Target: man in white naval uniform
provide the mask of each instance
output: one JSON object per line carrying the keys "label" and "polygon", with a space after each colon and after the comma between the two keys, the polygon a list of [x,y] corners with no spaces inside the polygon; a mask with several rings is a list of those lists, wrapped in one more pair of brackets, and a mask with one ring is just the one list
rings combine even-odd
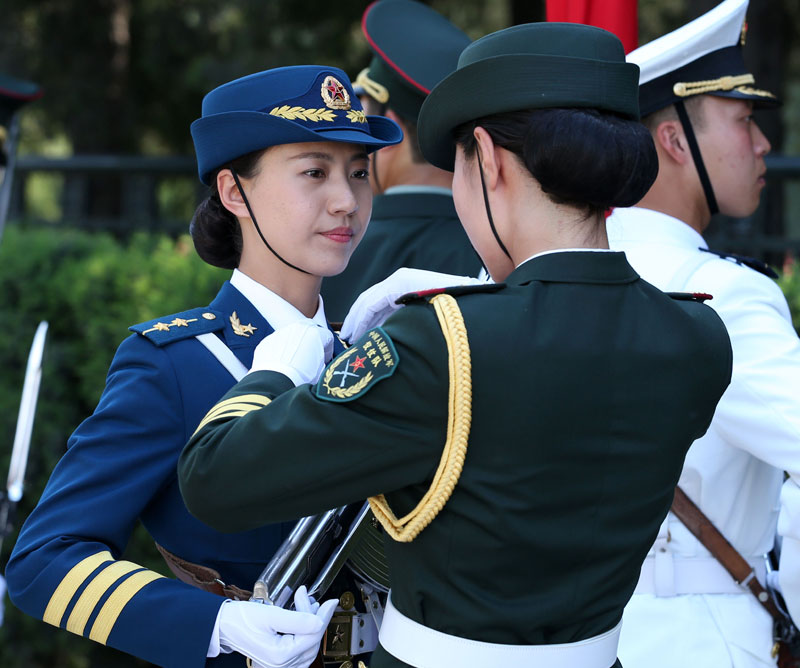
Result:
{"label": "man in white naval uniform", "polygon": [[[644,279],[667,291],[705,292],[714,295],[710,302],[728,328],[733,350],[733,376],[706,435],[690,447],[679,485],[748,561],[763,584],[765,577],[764,554],[773,547],[776,531],[783,537],[778,583],[795,620],[800,620],[800,342],[793,328],[785,298],[773,280],[760,271],[772,271],[740,258],[709,252],[702,235],[715,211],[742,218],[755,211],[764,182],[764,157],[771,147],[752,117],[752,107],[777,105],[773,95],[757,89],[741,58],[747,0],[727,0],[697,20],[632,52],[627,59],[640,65],[640,103],[644,122],[651,130],[659,156],[659,177],[638,207],[615,210],[607,222],[611,248],[621,250]],[[642,568],[639,584],[624,614],[619,656],[624,668],[718,668],[775,665],[771,618],[750,592],[740,587],[671,512]]]}

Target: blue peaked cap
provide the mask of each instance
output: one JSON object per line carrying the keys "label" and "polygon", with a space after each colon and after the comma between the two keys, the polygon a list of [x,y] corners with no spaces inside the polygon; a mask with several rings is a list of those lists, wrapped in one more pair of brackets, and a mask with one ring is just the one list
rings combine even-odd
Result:
{"label": "blue peaked cap", "polygon": [[330,141],[364,144],[368,152],[400,142],[403,137],[401,128],[390,119],[380,116],[366,116],[346,74],[339,68],[308,65],[277,68],[249,75],[219,86],[204,97],[201,117],[192,123],[191,130],[196,152],[200,180],[208,186],[215,170],[248,153],[276,145],[292,143]]}

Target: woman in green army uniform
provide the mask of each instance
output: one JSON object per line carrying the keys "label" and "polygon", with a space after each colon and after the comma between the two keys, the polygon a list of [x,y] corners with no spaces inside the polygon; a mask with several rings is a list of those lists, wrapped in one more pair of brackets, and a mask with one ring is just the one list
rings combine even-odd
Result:
{"label": "woman in green army uniform", "polygon": [[436,86],[423,106],[418,130],[422,151],[432,164],[454,171],[454,198],[463,225],[496,283],[412,293],[393,305],[395,293],[425,285],[425,274],[403,272],[364,293],[342,329],[354,344],[329,364],[316,382],[294,387],[286,368],[315,369],[326,332],[297,324],[277,331],[260,344],[256,367],[207,414],[178,463],[182,490],[190,512],[220,530],[244,530],[367,498],[385,530],[392,588],[372,666],[484,668],[491,665],[602,668],[619,665],[616,652],[622,609],[634,590],[642,562],[669,507],[686,449],[705,431],[730,378],[731,352],[726,330],[696,294],[668,296],[641,280],[620,253],[608,251],[603,211],[639,201],[658,170],[653,143],[638,123],[638,67],[625,63],[622,45],[612,34],[595,28],[568,24],[528,24],[485,36],[464,50],[457,70]]}

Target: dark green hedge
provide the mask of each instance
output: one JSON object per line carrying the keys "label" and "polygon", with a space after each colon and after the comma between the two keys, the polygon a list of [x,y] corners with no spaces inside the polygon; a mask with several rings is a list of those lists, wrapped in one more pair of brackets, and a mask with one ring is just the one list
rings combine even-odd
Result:
{"label": "dark green hedge", "polygon": [[[93,234],[67,229],[23,229],[7,227],[0,245],[0,471],[0,481],[5,484],[27,358],[35,330],[41,319],[49,322],[40,393],[27,472],[25,493],[17,515],[23,520],[35,504],[73,429],[92,412],[104,387],[106,372],[118,344],[128,335],[128,325],[209,303],[229,273],[205,265],[196,255],[187,236],[177,241],[158,235],[137,235],[124,245],[105,234]],[[4,627],[0,628],[0,666],[7,668],[65,668],[142,666],[147,664],[93,642],[53,628],[16,610],[6,598]],[[128,546],[126,558],[164,573],[165,568],[146,533],[140,527]],[[4,541],[0,567],[4,568],[16,537],[16,531]]]}
{"label": "dark green hedge", "polygon": [[778,282],[786,297],[792,314],[793,323],[796,330],[800,333],[800,263],[796,262],[790,262],[785,264],[783,273]]}

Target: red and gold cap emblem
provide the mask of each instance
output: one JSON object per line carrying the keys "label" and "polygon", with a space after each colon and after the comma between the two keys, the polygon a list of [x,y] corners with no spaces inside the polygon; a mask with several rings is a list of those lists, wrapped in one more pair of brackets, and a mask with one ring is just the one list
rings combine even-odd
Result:
{"label": "red and gold cap emblem", "polygon": [[329,75],[324,80],[321,87],[321,96],[327,107],[332,109],[347,110],[351,108],[349,93],[345,87],[339,80],[334,77]]}

